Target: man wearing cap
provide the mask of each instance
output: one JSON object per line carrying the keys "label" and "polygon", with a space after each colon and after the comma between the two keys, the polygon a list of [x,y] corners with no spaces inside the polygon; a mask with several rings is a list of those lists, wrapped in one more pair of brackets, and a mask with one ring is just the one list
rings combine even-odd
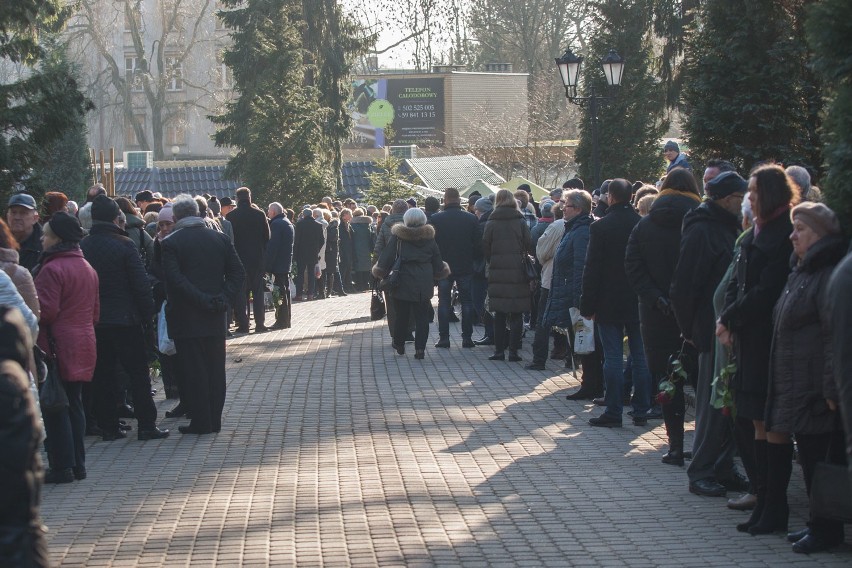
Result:
{"label": "man wearing cap", "polygon": [[680,152],[679,146],[674,140],[670,140],[665,143],[663,151],[665,157],[669,162],[667,169],[667,173],[673,169],[679,167],[689,170],[691,170],[691,167],[688,162],[686,155]]}
{"label": "man wearing cap", "polygon": [[225,217],[235,208],[234,201],[231,197],[225,196],[220,200],[221,208],[221,216]]}
{"label": "man wearing cap", "polygon": [[603,182],[600,187],[596,190],[598,194],[598,200],[596,205],[593,210],[593,216],[598,219],[603,217],[607,214],[609,207],[609,187],[612,181],[609,179]]}
{"label": "man wearing cap", "polygon": [[115,371],[119,362],[129,376],[138,426],[137,436],[140,441],[168,437],[168,430],[160,430],[156,425],[157,410],[152,399],[151,388],[142,323],[151,320],[155,312],[151,287],[139,252],[135,244],[117,225],[121,213],[117,203],[105,195],[98,195],[91,204],[92,224],[90,234],[79,243],[84,256],[99,277],[100,317],[95,329],[98,356],[93,379],[93,410],[105,441],[126,437],[119,428],[119,418],[116,397]]}
{"label": "man wearing cap", "polygon": [[713,299],[715,291],[733,259],[734,244],[740,228],[739,215],[742,201],[747,189],[747,182],[735,172],[720,173],[705,185],[707,200],[684,216],[679,258],[672,280],[669,298],[683,338],[693,344],[699,352],[699,366],[696,389],[696,414],[692,461],[687,469],[690,491],[699,495],[722,496],[727,492],[723,482],[728,482],[736,473],[733,462],[734,444],[730,420],[710,404],[710,400],[714,369],[714,338],[715,318]]}
{"label": "man wearing cap", "polygon": [[450,267],[450,276],[438,282],[438,295],[439,299],[438,316],[439,340],[434,346],[441,348],[450,348],[449,329],[450,314],[452,311],[452,285],[456,284],[462,308],[461,320],[462,332],[462,347],[471,348],[475,346],[472,338],[474,310],[471,297],[471,280],[475,255],[481,247],[481,237],[476,216],[462,209],[459,191],[455,188],[447,188],[444,194],[444,210],[432,216],[431,223],[435,229],[435,240],[443,258]]}
{"label": "man wearing cap", "polygon": [[39,216],[37,210],[35,199],[30,195],[25,193],[17,193],[12,195],[9,201],[6,216],[6,220],[13,235],[19,244],[19,264],[30,271],[37,265],[39,257],[42,251],[42,245],[41,241],[42,231],[41,227],[38,223]]}

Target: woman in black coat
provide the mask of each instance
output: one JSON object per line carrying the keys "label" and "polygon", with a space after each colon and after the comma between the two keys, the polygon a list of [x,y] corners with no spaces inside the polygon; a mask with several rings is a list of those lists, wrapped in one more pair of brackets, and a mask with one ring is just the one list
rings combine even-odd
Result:
{"label": "woman in black coat", "polygon": [[753,452],[756,478],[752,480],[757,492],[757,504],[748,522],[739,524],[738,531],[759,534],[786,529],[786,514],[772,523],[760,523],[767,487],[767,467],[778,467],[790,467],[793,447],[781,445],[767,446],[764,419],[768,387],[770,350],[773,327],[772,320],[773,309],[785,285],[790,269],[789,259],[792,253],[790,207],[798,201],[798,196],[784,170],[778,165],[767,165],[754,170],[749,179],[749,198],[755,218],[755,228],[742,238],[732,277],[727,289],[725,306],[717,323],[716,334],[722,344],[734,347],[737,371],[731,383],[738,417],[752,421],[755,429],[753,446],[739,447],[740,453]]}
{"label": "woman in black coat", "polygon": [[[829,279],[835,267],[845,254],[846,244],[840,236],[840,226],[836,215],[825,205],[818,203],[803,203],[792,209],[793,231],[790,237],[795,252],[789,262],[793,266],[785,289],[775,307],[765,425],[770,456],[782,455],[787,458],[784,462],[770,463],[763,514],[756,527],[785,526],[788,511],[786,491],[792,468],[790,459],[792,452],[791,434],[795,434],[807,490],[810,494],[816,463],[827,461],[846,465],[843,436],[838,409],[838,394],[832,370],[832,330],[826,314],[821,309]],[[790,540],[799,537],[793,546],[794,551],[807,553],[820,551],[843,542],[844,531],[842,522],[812,517],[808,528],[790,534]]]}
{"label": "woman in black coat", "polygon": [[[521,346],[522,314],[531,310],[531,294],[530,283],[526,275],[523,264],[523,256],[532,252],[532,241],[529,227],[520,210],[512,192],[500,189],[495,195],[495,208],[488,220],[483,236],[483,250],[487,262],[488,294],[491,311],[495,312],[494,325],[495,354],[488,358],[492,360],[505,360],[504,349],[509,348],[509,361],[521,361],[518,352]],[[509,338],[506,337],[506,323],[508,319],[510,329]]]}
{"label": "woman in black coat", "polygon": [[401,258],[399,281],[392,294],[396,309],[396,317],[393,336],[393,345],[399,354],[404,354],[409,318],[413,311],[415,319],[415,358],[423,359],[428,338],[429,318],[431,314],[430,301],[434,294],[434,281],[449,277],[449,267],[442,260],[440,252],[434,238],[435,232],[432,226],[426,224],[426,214],[418,208],[410,208],[403,216],[403,222],[393,226],[391,230],[392,235],[372,271],[373,276],[379,279],[385,278],[391,270],[398,256]]}

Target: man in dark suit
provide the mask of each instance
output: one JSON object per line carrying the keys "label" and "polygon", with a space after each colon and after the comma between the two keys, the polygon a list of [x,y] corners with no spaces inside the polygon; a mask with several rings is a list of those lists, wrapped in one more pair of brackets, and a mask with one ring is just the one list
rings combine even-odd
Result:
{"label": "man in dark suit", "polygon": [[285,329],[291,327],[291,302],[289,286],[290,280],[290,271],[293,255],[294,227],[287,218],[282,205],[277,202],[269,203],[267,214],[269,220],[271,236],[265,252],[264,270],[273,276],[275,284],[279,288],[281,300],[276,309],[276,320],[271,329]]}
{"label": "man in dark suit", "polygon": [[[319,255],[325,240],[323,234],[322,225],[314,220],[311,209],[305,209],[295,225],[295,231],[293,257],[297,267],[297,273],[295,279],[296,297],[304,293],[306,300],[314,297],[317,280],[315,276],[315,267],[319,260]],[[307,278],[307,286],[304,285]]]}
{"label": "man in dark suit", "polygon": [[470,348],[475,346],[472,338],[474,311],[471,292],[474,258],[477,252],[482,247],[478,220],[476,216],[462,209],[459,191],[454,188],[447,188],[444,195],[444,210],[432,216],[430,222],[435,228],[435,239],[443,258],[449,265],[451,272],[449,277],[438,282],[438,295],[439,299],[438,316],[439,340],[434,346],[441,348],[450,348],[449,324],[452,307],[451,291],[454,281],[457,287],[462,309],[461,319],[462,331],[462,347]]}
{"label": "man in dark suit", "polygon": [[175,341],[178,368],[184,377],[191,393],[189,413],[192,417],[191,425],[178,427],[181,433],[204,434],[220,431],[226,390],[225,369],[225,331],[224,320],[227,305],[239,294],[245,278],[245,272],[236,251],[227,236],[207,228],[203,219],[198,217],[198,204],[191,196],[181,195],[174,199],[173,212],[176,223],[171,234],[162,241],[163,268],[167,297],[166,318],[170,336]]}
{"label": "man in dark suit", "polygon": [[234,315],[237,325],[237,332],[249,333],[248,297],[251,293],[256,333],[269,330],[264,324],[265,320],[264,287],[263,272],[264,251],[270,236],[270,229],[266,216],[262,210],[252,204],[250,188],[242,187],[236,190],[237,207],[225,217],[232,225],[234,237],[234,246],[247,275],[242,289],[234,305]]}
{"label": "man in dark suit", "polygon": [[632,362],[634,425],[644,425],[647,421],[646,415],[650,407],[651,382],[640,331],[637,295],[631,287],[625,271],[625,254],[630,234],[640,218],[631,205],[632,187],[628,181],[620,178],[611,181],[608,188],[608,206],[606,216],[590,225],[590,234],[580,302],[580,311],[583,317],[595,320],[604,354],[603,374],[606,386],[606,410],[601,416],[589,419],[592,426],[622,427],[624,373],[623,368],[623,340],[626,334]]}

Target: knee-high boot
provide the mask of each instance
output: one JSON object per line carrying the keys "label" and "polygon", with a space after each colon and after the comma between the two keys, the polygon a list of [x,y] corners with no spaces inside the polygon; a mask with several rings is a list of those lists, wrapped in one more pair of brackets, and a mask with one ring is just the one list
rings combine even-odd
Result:
{"label": "knee-high boot", "polygon": [[662,411],[669,443],[669,451],[663,456],[661,462],[671,465],[684,466],[684,460],[683,450],[684,440],[684,417],[675,410],[673,403],[662,404]]}
{"label": "knee-high boot", "polygon": [[755,476],[752,481],[757,499],[757,502],[748,521],[738,524],[736,528],[741,532],[749,532],[750,528],[758,523],[761,518],[764,509],[766,496],[767,466],[767,450],[768,442],[765,440],[753,440],[755,468],[754,469]]}
{"label": "knee-high boot", "polygon": [[766,476],[766,485],[763,510],[758,522],[749,528],[748,532],[753,535],[766,534],[781,531],[787,531],[789,509],[787,499],[787,489],[791,475],[793,446],[789,443],[781,444],[767,443],[766,458],[767,463]]}

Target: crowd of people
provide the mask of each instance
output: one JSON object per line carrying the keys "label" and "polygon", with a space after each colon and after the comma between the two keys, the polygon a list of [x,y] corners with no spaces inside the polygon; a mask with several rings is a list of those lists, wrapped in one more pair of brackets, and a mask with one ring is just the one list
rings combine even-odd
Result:
{"label": "crowd of people", "polygon": [[[367,291],[383,296],[392,348],[401,356],[413,341],[415,359],[425,359],[431,321],[437,320],[437,349],[452,349],[450,322],[460,321],[462,348],[491,347],[489,361],[521,362],[523,337],[531,334],[532,360],[524,368],[546,372],[548,357],[582,371],[580,387],[566,399],[593,401],[604,409],[588,421],[592,427],[622,428],[625,405],[635,427],[662,418],[670,444],[662,463],[686,467],[689,491],[707,497],[742,491],[728,506],[753,512],[737,529],[755,535],[788,530],[787,492],[795,445],[809,494],[820,463],[845,464],[843,416],[850,425],[848,332],[850,259],[837,216],[822,202],[805,169],[763,163],[743,178],[729,161],[709,160],[700,184],[676,143],[668,142],[664,152],[671,163],[664,178],[652,185],[615,178],[590,191],[575,177],[537,203],[527,186],[463,200],[457,188],[446,189],[442,201],[430,196],[421,209],[413,196],[377,207],[329,197],[295,211],[273,201],[264,211],[253,202],[250,188],[239,188],[234,198],[180,195],[170,200],[146,190],[131,198],[107,196],[103,186],[93,186],[80,206],[59,192],[47,193],[41,208],[27,193],[13,194],[0,227],[0,349],[4,354],[3,391],[26,399],[29,383],[59,378],[68,403],[43,415],[48,484],[86,479],[85,435],[109,441],[125,438],[135,417],[138,441],[166,438],[171,432],[158,426],[150,373],[158,368],[167,397],[180,400],[165,416],[191,420],[178,428],[182,434],[205,435],[221,431],[225,398],[225,339],[240,334],[291,327],[292,304]],[[787,535],[795,552],[819,552],[843,542],[843,524],[813,512],[807,527]],[[37,470],[37,415],[17,404],[26,432],[23,464]],[[695,392],[695,435],[691,452],[683,446],[688,384]],[[17,483],[25,497],[38,492],[35,476]],[[741,457],[745,476],[735,466],[735,453]],[[271,307],[275,319],[267,327],[266,308]]]}

